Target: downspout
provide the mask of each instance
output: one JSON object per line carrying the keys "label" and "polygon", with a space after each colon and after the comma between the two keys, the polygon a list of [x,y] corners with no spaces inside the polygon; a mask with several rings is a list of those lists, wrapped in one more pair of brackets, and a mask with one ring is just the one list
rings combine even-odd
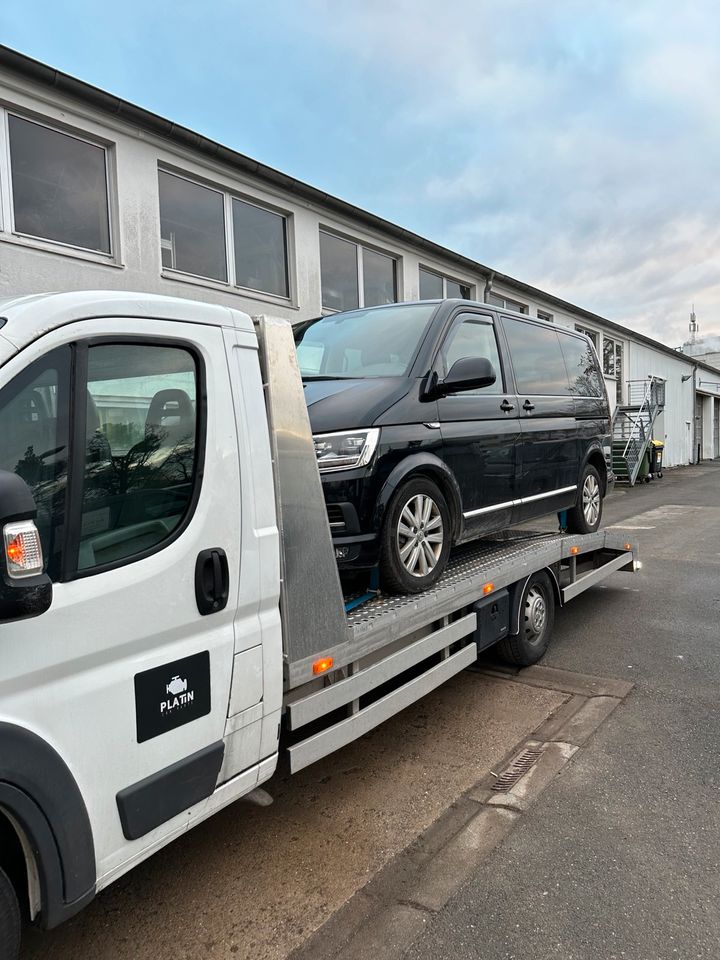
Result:
{"label": "downspout", "polygon": [[489,296],[492,290],[492,285],[494,277],[494,271],[487,276],[485,284],[484,291],[483,302],[488,304],[489,300]]}

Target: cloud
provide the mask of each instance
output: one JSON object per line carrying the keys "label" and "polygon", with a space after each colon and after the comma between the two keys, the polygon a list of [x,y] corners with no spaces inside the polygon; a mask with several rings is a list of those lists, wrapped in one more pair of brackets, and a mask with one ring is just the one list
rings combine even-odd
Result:
{"label": "cloud", "polygon": [[394,202],[389,188],[381,196],[401,222],[502,271],[675,344],[684,339],[690,305],[694,300],[703,331],[720,330],[720,165],[720,12],[713,2],[690,2],[681,7],[667,2],[599,2],[593,5],[565,0],[550,5],[512,0],[502,3],[421,0],[344,5],[328,0],[312,0],[310,5],[332,44],[382,78],[388,89],[386,106],[410,153],[427,138],[443,147],[421,170],[415,166]]}

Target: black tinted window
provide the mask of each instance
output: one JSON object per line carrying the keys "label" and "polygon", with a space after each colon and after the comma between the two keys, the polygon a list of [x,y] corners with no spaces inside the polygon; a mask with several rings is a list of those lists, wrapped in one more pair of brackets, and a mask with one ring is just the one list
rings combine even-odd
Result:
{"label": "black tinted window", "polygon": [[0,469],[17,473],[31,489],[38,512],[36,522],[41,538],[47,573],[56,580],[60,571],[68,462],[69,402],[69,348],[65,347],[54,351],[30,366],[0,392]]}
{"label": "black tinted window", "polygon": [[450,332],[442,350],[444,373],[447,374],[455,362],[460,359],[481,357],[490,360],[497,378],[494,384],[482,388],[478,392],[485,394],[498,394],[503,392],[502,374],[496,338],[493,325],[480,317],[469,316],[462,319]]}
{"label": "black tinted window", "polygon": [[561,395],[568,395],[570,391],[567,372],[557,333],[554,329],[505,318],[504,323],[508,338],[512,362],[519,393],[554,396]]}
{"label": "black tinted window", "polygon": [[580,338],[560,333],[558,334],[570,381],[571,391],[578,396],[593,397],[602,397],[604,391],[597,361],[591,344]]}

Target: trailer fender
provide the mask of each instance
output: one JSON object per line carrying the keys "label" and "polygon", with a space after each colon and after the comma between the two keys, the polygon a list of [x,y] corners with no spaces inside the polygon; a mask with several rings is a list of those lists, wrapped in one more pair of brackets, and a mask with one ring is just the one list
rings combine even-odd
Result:
{"label": "trailer fender", "polygon": [[95,853],[91,825],[83,798],[74,777],[58,753],[39,736],[24,728],[0,721],[0,805],[23,832],[24,846],[32,851],[39,880],[42,900],[40,918],[41,925],[47,928],[53,927],[76,913],[94,896],[96,881]]}
{"label": "trailer fender", "polygon": [[452,473],[445,463],[432,453],[421,452],[405,458],[395,467],[386,480],[376,501],[375,514],[375,528],[380,529],[387,506],[395,491],[403,481],[413,474],[425,475],[436,482],[446,497],[453,519],[453,539],[456,540],[460,534],[462,518],[462,501],[459,487]]}
{"label": "trailer fender", "polygon": [[520,632],[520,605],[523,594],[528,583],[531,577],[541,572],[546,573],[549,577],[552,585],[555,598],[556,606],[560,607],[564,606],[562,595],[558,579],[557,571],[555,565],[542,568],[534,572],[523,579],[515,583],[511,588],[510,630],[509,634],[516,637]]}

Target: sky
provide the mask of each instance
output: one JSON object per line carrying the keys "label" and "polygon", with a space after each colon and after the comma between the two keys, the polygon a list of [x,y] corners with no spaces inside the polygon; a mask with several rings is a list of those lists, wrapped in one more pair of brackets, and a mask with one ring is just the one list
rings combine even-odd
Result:
{"label": "sky", "polygon": [[203,0],[128,0],[103,6],[89,0],[1,0],[0,42],[173,120],[502,272],[677,347],[687,336],[689,310],[694,302],[701,334],[720,334],[720,4],[713,0],[471,0]]}

